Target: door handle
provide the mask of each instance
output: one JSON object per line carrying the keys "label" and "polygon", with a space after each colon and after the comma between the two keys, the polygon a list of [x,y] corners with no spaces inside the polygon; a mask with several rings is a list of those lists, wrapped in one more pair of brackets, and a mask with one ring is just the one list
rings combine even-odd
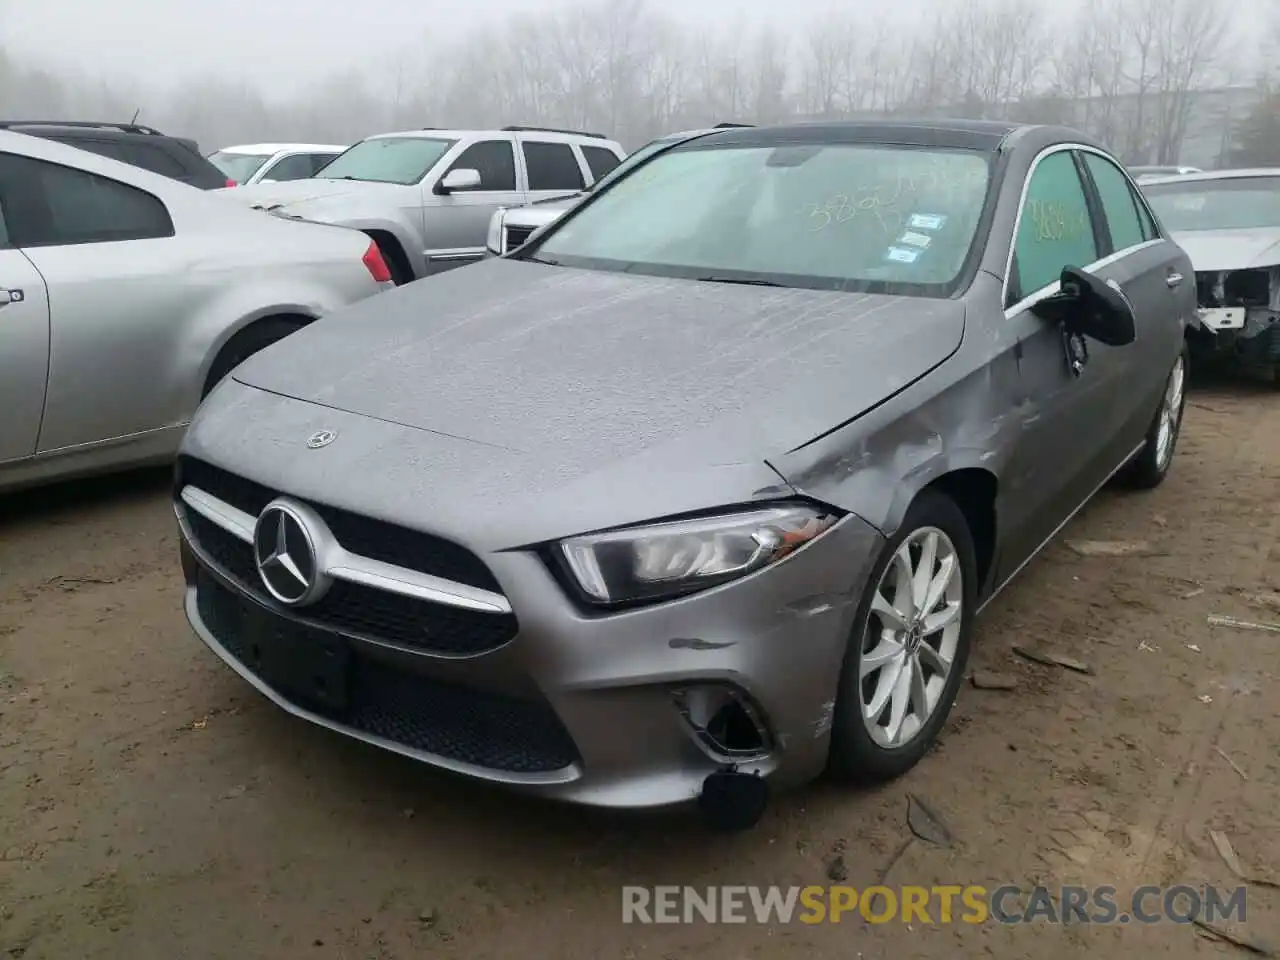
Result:
{"label": "door handle", "polygon": [[1168,287],[1173,288],[1178,286],[1182,282],[1184,278],[1182,274],[1175,272],[1170,272],[1165,279]]}
{"label": "door handle", "polygon": [[0,288],[0,307],[13,303],[18,303],[23,302],[24,298],[23,290],[12,290]]}

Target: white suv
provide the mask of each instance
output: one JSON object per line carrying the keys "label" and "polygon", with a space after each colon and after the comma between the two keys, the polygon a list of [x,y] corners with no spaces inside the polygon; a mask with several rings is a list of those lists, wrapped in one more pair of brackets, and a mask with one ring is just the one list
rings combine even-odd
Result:
{"label": "white suv", "polygon": [[287,182],[311,177],[348,148],[339,145],[266,143],[225,147],[207,158],[237,185],[248,185],[263,182]]}
{"label": "white suv", "polygon": [[398,284],[483,259],[490,217],[499,208],[577,194],[618,165],[626,155],[619,143],[601,135],[569,130],[511,126],[496,130],[426,129],[378,135],[359,142],[309,180],[280,184],[263,184],[226,191],[226,195],[276,215],[361,229],[376,241]]}

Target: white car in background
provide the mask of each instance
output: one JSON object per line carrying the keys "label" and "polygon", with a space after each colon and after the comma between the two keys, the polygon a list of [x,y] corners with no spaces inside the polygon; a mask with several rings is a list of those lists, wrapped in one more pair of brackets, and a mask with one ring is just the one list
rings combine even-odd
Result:
{"label": "white car in background", "polygon": [[172,459],[197,404],[241,361],[330,312],[391,287],[389,270],[371,239],[358,231],[273,218],[160,174],[45,139],[0,130],[0,490]]}
{"label": "white car in background", "polygon": [[1280,388],[1280,168],[1223,170],[1168,177],[1142,184],[1142,190],[1158,216],[1190,258],[1195,271],[1194,279],[1199,307],[1197,322],[1190,327],[1187,335],[1194,359],[1217,357],[1233,362],[1241,371],[1261,377]]}
{"label": "white car in background", "polygon": [[1128,168],[1130,173],[1138,183],[1144,183],[1172,176],[1179,176],[1204,172],[1201,168],[1183,165],[1135,165]]}
{"label": "white car in background", "polygon": [[511,125],[498,129],[463,130],[431,128],[376,135],[357,143],[312,179],[284,184],[265,184],[224,191],[228,197],[279,217],[339,225],[362,230],[377,242],[398,285],[479,261],[485,257],[486,230],[495,209],[576,195],[599,178],[596,171],[616,167],[626,155],[620,144],[602,135],[583,131]]}
{"label": "white car in background", "polygon": [[208,156],[208,160],[239,186],[259,183],[286,182],[309,178],[346,150],[346,146],[319,144],[302,144],[263,143],[226,147]]}

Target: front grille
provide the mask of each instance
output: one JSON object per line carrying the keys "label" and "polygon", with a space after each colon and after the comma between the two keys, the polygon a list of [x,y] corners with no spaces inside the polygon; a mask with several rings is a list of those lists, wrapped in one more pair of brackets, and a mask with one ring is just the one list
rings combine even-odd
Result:
{"label": "front grille", "polygon": [[[399,671],[357,653],[353,664],[348,707],[340,710],[307,704],[307,710],[348,728],[454,761],[510,773],[534,774],[562,770],[579,760],[574,743],[550,705],[543,700],[526,700],[477,690]],[[220,645],[245,668],[252,670],[252,655],[245,645],[243,624],[245,600],[203,571],[197,573],[197,609],[201,620]]]}
{"label": "front grille", "polygon": [[522,245],[526,242],[534,231],[535,227],[519,226],[506,226],[505,231],[506,236],[505,243],[505,251],[513,250]]}
{"label": "front grille", "polygon": [[[338,541],[347,550],[358,555],[492,592],[501,594],[501,588],[483,561],[465,548],[442,538],[314,502],[307,504],[323,519]],[[190,484],[253,516],[257,516],[265,506],[279,494],[269,488],[200,460],[184,456],[178,460],[177,487]]]}
{"label": "front grille", "polygon": [[[490,652],[513,640],[519,628],[514,614],[487,613],[423,600],[362,585],[337,580],[319,601],[300,610],[298,616],[315,626],[353,636],[385,642],[417,651],[454,656],[472,656]],[[442,576],[441,570],[470,572],[472,584],[487,577],[489,588],[498,593],[497,584],[479,559],[455,544],[334,509],[310,504],[320,514],[343,547],[359,555]],[[251,546],[180,502],[179,506],[198,550],[232,581],[267,604],[273,605],[261,584]],[[179,489],[188,482],[247,513],[256,514],[277,495],[253,482],[195,460],[185,459],[180,466]],[[413,563],[418,555],[411,553],[416,541],[433,563]],[[472,566],[477,566],[484,576],[478,576]],[[427,554],[434,542],[436,554]]]}
{"label": "front grille", "polygon": [[[481,612],[426,601],[357,584],[337,580],[317,603],[298,610],[298,618],[314,625],[353,636],[383,641],[417,651],[457,656],[476,655],[494,650],[512,640],[519,626],[514,615]],[[182,510],[196,546],[230,579],[267,604],[273,604],[261,586],[251,547],[183,504]]]}

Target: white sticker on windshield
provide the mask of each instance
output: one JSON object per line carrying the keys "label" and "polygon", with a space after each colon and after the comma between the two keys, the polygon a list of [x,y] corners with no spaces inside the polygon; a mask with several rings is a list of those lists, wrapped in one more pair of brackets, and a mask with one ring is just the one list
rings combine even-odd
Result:
{"label": "white sticker on windshield", "polygon": [[920,251],[912,249],[897,247],[890,247],[887,253],[887,259],[891,261],[906,263],[914,263],[920,255]]}
{"label": "white sticker on windshield", "polygon": [[947,218],[943,215],[923,214],[913,214],[909,220],[909,226],[913,228],[934,231],[941,229],[945,223]]}
{"label": "white sticker on windshield", "polygon": [[900,244],[905,244],[922,249],[928,248],[931,242],[931,238],[926,235],[917,232],[907,231],[896,241]]}

